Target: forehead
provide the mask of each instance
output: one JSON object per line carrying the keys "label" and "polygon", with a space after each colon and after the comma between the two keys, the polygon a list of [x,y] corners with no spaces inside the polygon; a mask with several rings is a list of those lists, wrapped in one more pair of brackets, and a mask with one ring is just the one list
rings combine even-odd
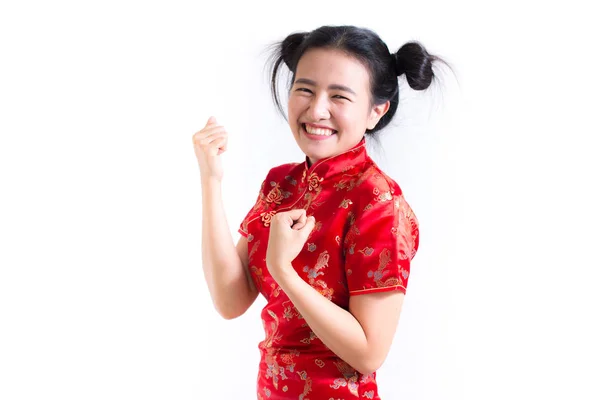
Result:
{"label": "forehead", "polygon": [[369,86],[369,74],[367,68],[359,61],[355,58],[341,51],[332,49],[311,49],[303,54],[298,63],[296,70],[296,79],[303,78],[314,80],[319,85],[339,84],[347,86],[357,90],[367,90]]}

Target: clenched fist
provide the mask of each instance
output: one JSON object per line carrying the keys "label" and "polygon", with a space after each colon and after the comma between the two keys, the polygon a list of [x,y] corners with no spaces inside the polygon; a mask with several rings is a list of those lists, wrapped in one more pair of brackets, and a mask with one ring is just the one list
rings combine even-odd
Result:
{"label": "clenched fist", "polygon": [[223,170],[221,161],[219,156],[227,150],[227,146],[228,134],[223,126],[218,125],[216,119],[211,116],[204,128],[193,135],[194,150],[197,158],[201,173],[202,178],[216,179],[221,182],[223,175]]}
{"label": "clenched fist", "polygon": [[294,209],[284,212],[280,212],[274,215],[271,220],[266,260],[268,269],[273,278],[278,282],[280,278],[293,271],[291,264],[293,260],[297,257],[302,250],[310,234],[315,226],[315,218],[312,216],[307,216],[305,209]]}

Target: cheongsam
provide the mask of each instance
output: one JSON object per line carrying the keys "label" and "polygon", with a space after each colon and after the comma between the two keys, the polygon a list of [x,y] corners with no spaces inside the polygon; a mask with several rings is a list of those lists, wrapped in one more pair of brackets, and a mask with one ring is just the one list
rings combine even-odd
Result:
{"label": "cheongsam", "polygon": [[346,152],[316,162],[309,167],[307,158],[303,163],[289,163],[271,169],[264,180],[256,202],[241,223],[239,231],[248,241],[248,266],[254,284],[267,301],[261,315],[266,338],[259,344],[260,359],[257,383],[257,398],[265,400],[292,399],[306,400],[379,399],[375,374],[361,374],[327,348],[313,332],[285,293],[270,275],[266,265],[266,256],[271,218],[278,212],[304,208],[309,216],[314,216],[316,224],[303,249],[292,264],[297,273],[319,293],[347,311],[350,296],[394,290],[406,293],[411,261],[415,255],[419,242],[418,222],[397,183],[379,169],[367,153],[365,137],[361,142]]}

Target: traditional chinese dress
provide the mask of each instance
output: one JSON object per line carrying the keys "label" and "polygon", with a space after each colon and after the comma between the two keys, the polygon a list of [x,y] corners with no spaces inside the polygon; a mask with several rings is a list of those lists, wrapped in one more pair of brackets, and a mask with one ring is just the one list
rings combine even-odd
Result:
{"label": "traditional chinese dress", "polygon": [[250,272],[257,289],[268,301],[261,314],[266,337],[259,345],[261,356],[257,383],[258,399],[336,400],[341,399],[379,399],[375,373],[364,376],[329,350],[313,332],[285,293],[270,275],[265,262],[271,219],[277,212],[303,208],[316,219],[316,224],[303,249],[292,264],[300,276],[322,295],[342,308],[349,310],[349,296],[396,290],[406,293],[411,261],[417,250],[419,242],[418,222],[397,183],[381,171],[367,153],[364,137],[359,144],[344,153],[318,161],[309,167],[307,162],[285,164],[271,169],[263,183],[255,205],[241,223],[239,232],[247,238]]}

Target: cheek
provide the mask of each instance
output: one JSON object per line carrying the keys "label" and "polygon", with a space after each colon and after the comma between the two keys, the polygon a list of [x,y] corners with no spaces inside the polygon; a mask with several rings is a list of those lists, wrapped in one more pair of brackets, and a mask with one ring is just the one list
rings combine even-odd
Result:
{"label": "cheek", "polygon": [[351,129],[364,124],[365,122],[365,117],[364,113],[360,114],[356,108],[357,107],[343,106],[336,109],[335,115],[337,122],[343,125],[347,128]]}
{"label": "cheek", "polygon": [[291,96],[288,101],[288,116],[290,120],[290,123],[294,123],[295,124],[297,119],[303,108],[303,103],[302,99],[297,96]]}

